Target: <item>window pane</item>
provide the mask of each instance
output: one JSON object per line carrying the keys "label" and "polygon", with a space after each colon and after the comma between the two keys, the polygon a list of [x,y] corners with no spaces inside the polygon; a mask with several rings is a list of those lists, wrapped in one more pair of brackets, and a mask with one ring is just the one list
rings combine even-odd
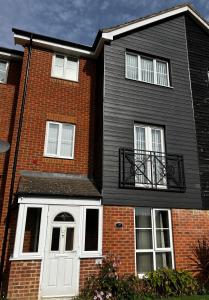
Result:
{"label": "window pane", "polygon": [[170,252],[165,252],[163,253],[156,253],[156,269],[167,268],[172,268],[172,257]]}
{"label": "window pane", "polygon": [[40,227],[41,217],[41,213],[42,209],[40,208],[32,208],[32,207],[27,209],[26,223],[25,228],[24,236],[23,251],[22,250],[23,253],[28,252],[38,252],[39,240]]}
{"label": "window pane", "polygon": [[168,229],[163,230],[161,229],[157,229],[156,232],[157,248],[170,248],[170,234]]}
{"label": "window pane", "polygon": [[47,154],[57,155],[58,141],[59,129],[59,125],[57,124],[49,123],[48,141],[47,150]]}
{"label": "window pane", "polygon": [[151,221],[151,210],[150,208],[146,208],[140,207],[142,208],[136,208],[135,211],[135,223],[136,228],[152,228]]}
{"label": "window pane", "polygon": [[127,78],[137,80],[138,78],[138,57],[139,56],[135,55],[126,54],[126,74]]}
{"label": "window pane", "polygon": [[60,213],[54,218],[54,221],[65,222],[74,222],[74,219],[72,215],[68,213],[64,212]]}
{"label": "window pane", "polygon": [[152,151],[161,152],[162,152],[162,147],[161,132],[162,130],[160,129],[152,128],[151,132],[152,138]]}
{"label": "window pane", "polygon": [[152,229],[145,230],[137,229],[136,232],[136,249],[141,250],[147,249],[151,249],[153,248],[152,239]]}
{"label": "window pane", "polygon": [[168,211],[164,211],[156,210],[155,212],[155,216],[156,228],[169,228],[169,218]]}
{"label": "window pane", "polygon": [[142,81],[150,83],[154,83],[154,71],[153,60],[151,59],[143,58],[142,56],[141,61],[141,79]]}
{"label": "window pane", "polygon": [[6,70],[7,62],[1,61],[0,62],[0,82],[5,82],[6,80]]}
{"label": "window pane", "polygon": [[137,271],[138,275],[140,273],[145,273],[153,270],[153,254],[152,252],[150,253],[136,253],[136,257]]}
{"label": "window pane", "polygon": [[74,126],[69,124],[63,124],[62,128],[62,132],[61,145],[60,155],[66,157],[72,157],[73,153],[73,142]]}
{"label": "window pane", "polygon": [[165,62],[157,61],[156,63],[157,79],[157,84],[165,86],[168,86],[168,80],[167,67],[167,63]]}
{"label": "window pane", "polygon": [[136,138],[135,142],[136,146],[135,146],[137,150],[146,150],[145,137],[145,127],[141,127],[137,126],[135,128],[135,140]]}
{"label": "window pane", "polygon": [[67,60],[65,72],[65,78],[66,78],[70,80],[77,81],[78,79],[78,59],[76,58],[67,58]]}
{"label": "window pane", "polygon": [[85,242],[85,251],[97,251],[98,249],[98,234],[99,216],[99,210],[97,209],[87,209],[86,212],[86,223]]}
{"label": "window pane", "polygon": [[68,251],[72,251],[73,249],[74,233],[74,228],[67,228],[66,237],[66,241],[65,250]]}
{"label": "window pane", "polygon": [[54,65],[54,75],[60,77],[64,77],[64,56],[58,55],[56,55]]}
{"label": "window pane", "polygon": [[59,249],[60,233],[60,228],[58,227],[54,227],[52,233],[51,249],[51,251],[58,251]]}

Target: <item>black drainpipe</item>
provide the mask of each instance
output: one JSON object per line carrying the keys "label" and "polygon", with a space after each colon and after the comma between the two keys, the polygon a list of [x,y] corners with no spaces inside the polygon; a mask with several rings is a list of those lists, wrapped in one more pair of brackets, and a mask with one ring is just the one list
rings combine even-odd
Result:
{"label": "black drainpipe", "polygon": [[33,36],[31,33],[30,40],[30,41],[28,49],[28,55],[27,60],[26,73],[24,83],[24,87],[22,99],[20,115],[19,119],[19,123],[17,135],[17,139],[15,151],[13,164],[11,181],[9,197],[8,208],[7,214],[5,222],[5,227],[3,240],[1,257],[0,270],[0,280],[1,296],[4,293],[3,288],[4,267],[6,252],[8,236],[9,226],[10,224],[11,212],[13,205],[14,188],[17,165],[17,161],[19,152],[20,141],[23,122],[24,112],[26,100],[28,83],[30,66],[31,57],[32,49],[32,42]]}

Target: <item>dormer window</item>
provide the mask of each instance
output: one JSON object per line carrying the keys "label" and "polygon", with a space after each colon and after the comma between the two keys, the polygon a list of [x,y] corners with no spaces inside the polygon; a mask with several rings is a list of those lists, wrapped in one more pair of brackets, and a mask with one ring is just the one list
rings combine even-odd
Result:
{"label": "dormer window", "polygon": [[52,77],[54,77],[69,80],[74,81],[78,81],[79,66],[79,62],[78,58],[74,57],[67,56],[59,54],[55,54],[53,58],[52,71]]}
{"label": "dormer window", "polygon": [[130,79],[163,86],[170,86],[169,77],[169,67],[168,62],[163,60],[152,58],[146,56],[135,54],[130,53],[126,53],[126,78]]}
{"label": "dormer window", "polygon": [[8,70],[9,64],[8,62],[4,60],[0,60],[0,83],[6,83],[7,81]]}

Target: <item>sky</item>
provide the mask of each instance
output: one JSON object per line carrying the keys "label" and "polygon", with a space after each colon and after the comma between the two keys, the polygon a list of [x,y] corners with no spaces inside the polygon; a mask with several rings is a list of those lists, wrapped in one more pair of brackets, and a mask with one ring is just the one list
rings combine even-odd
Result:
{"label": "sky", "polygon": [[[92,45],[97,33],[100,28],[105,28],[129,21],[179,4],[185,3],[187,1],[177,0],[93,0],[0,0],[0,47],[15,48],[12,31],[13,27],[24,30],[58,38],[88,45]],[[190,2],[194,7],[205,19],[209,20],[209,0],[192,0]]]}

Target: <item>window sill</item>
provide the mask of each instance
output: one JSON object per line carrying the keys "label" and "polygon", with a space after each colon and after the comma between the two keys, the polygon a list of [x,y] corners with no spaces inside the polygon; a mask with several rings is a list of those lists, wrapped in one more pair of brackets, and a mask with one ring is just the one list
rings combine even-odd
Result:
{"label": "window sill", "polygon": [[27,256],[13,257],[11,256],[9,260],[12,261],[20,261],[35,260],[41,260],[44,258],[41,256],[35,256],[29,255]]}
{"label": "window sill", "polygon": [[56,75],[51,75],[51,78],[55,79],[62,80],[73,83],[77,83],[78,85],[79,81],[80,80],[74,80],[61,77],[55,76]]}
{"label": "window sill", "polygon": [[74,158],[75,157],[71,157],[67,158],[69,157],[58,156],[48,155],[44,155],[45,158],[61,159],[68,160],[73,160]]}
{"label": "window sill", "polygon": [[101,258],[104,256],[100,253],[97,253],[93,252],[91,253],[84,253],[79,256],[80,259],[87,258]]}
{"label": "window sill", "polygon": [[1,82],[0,80],[0,84],[2,84],[6,85],[8,83],[6,82]]}
{"label": "window sill", "polygon": [[135,79],[132,79],[125,77],[126,80],[131,81],[140,82],[138,83],[146,84],[159,87],[161,88],[174,89],[174,87],[172,86],[165,86],[153,83],[146,82]]}

